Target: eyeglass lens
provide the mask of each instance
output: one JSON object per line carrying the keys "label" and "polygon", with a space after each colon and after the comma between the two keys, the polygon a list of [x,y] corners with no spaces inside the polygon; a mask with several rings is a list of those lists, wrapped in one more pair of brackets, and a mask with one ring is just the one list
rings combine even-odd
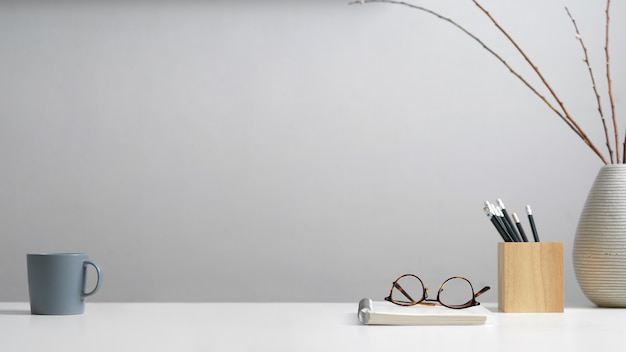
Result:
{"label": "eyeglass lens", "polygon": [[392,288],[391,294],[391,298],[392,302],[399,304],[406,304],[404,305],[414,304],[419,301],[423,300],[423,296],[424,288],[421,281],[416,277],[412,275],[405,275],[397,280]]}
{"label": "eyeglass lens", "polygon": [[466,280],[462,278],[451,278],[444,283],[440,289],[439,294],[439,301],[443,304],[450,307],[462,307],[470,305],[472,302],[474,294],[471,284]]}

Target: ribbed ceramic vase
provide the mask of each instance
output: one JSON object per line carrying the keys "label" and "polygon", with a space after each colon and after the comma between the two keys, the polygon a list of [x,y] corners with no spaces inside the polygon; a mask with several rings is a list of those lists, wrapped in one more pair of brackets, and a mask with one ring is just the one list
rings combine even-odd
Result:
{"label": "ribbed ceramic vase", "polygon": [[574,242],[573,251],[573,263],[577,279],[580,286],[587,298],[600,307],[626,307],[626,165],[620,164],[603,166],[598,173],[590,191],[580,217]]}

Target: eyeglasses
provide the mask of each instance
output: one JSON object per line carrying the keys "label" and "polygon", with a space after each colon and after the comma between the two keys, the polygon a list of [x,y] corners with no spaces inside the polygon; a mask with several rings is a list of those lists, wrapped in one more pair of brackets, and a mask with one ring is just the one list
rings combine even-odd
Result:
{"label": "eyeglasses", "polygon": [[439,288],[436,299],[428,299],[428,288],[424,284],[420,278],[412,274],[406,274],[397,278],[393,283],[389,295],[385,300],[398,305],[405,306],[412,306],[418,304],[434,305],[438,303],[446,307],[454,309],[461,309],[480,305],[476,298],[491,288],[487,285],[475,293],[472,285],[466,278],[458,276],[451,277],[443,282]]}

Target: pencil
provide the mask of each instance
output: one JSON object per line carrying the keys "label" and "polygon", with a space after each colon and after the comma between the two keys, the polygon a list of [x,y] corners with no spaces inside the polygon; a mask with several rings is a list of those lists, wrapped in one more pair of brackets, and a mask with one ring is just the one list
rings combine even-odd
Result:
{"label": "pencil", "polygon": [[534,219],[530,205],[527,205],[526,208],[528,216],[529,221],[535,242],[540,242],[539,238]]}
{"label": "pencil", "polygon": [[505,222],[508,229],[512,236],[513,237],[517,239],[517,241],[521,241],[522,239],[516,229],[512,222],[503,202],[501,199],[497,199],[497,202],[501,210],[503,219]]}
{"label": "pencil", "polygon": [[529,242],[521,223],[520,222],[519,218],[516,213],[513,213],[512,216],[520,235],[521,235],[523,241],[525,242]]}
{"label": "pencil", "polygon": [[502,238],[505,242],[512,242],[511,238],[508,235],[497,220],[495,215],[493,213],[492,215],[490,204],[486,201],[484,209],[485,213],[496,229]]}
{"label": "pencil", "polygon": [[517,239],[515,238],[507,227],[506,224],[502,218],[502,214],[500,210],[494,204],[490,203],[489,204],[491,213],[493,216],[498,225],[502,230],[505,234],[507,238],[509,238],[511,242],[517,242]]}
{"label": "pencil", "polygon": [[506,221],[504,216],[500,207],[498,207],[494,206],[494,209],[497,220],[501,225],[513,242],[519,242],[521,241],[520,237],[519,239],[512,230]]}

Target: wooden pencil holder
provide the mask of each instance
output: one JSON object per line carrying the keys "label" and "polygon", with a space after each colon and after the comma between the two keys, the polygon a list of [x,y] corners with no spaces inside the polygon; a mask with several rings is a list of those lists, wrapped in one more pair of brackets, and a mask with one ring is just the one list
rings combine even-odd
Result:
{"label": "wooden pencil holder", "polygon": [[564,312],[564,275],[563,242],[499,242],[498,247],[498,310],[504,312],[530,312],[534,313],[553,312]]}

